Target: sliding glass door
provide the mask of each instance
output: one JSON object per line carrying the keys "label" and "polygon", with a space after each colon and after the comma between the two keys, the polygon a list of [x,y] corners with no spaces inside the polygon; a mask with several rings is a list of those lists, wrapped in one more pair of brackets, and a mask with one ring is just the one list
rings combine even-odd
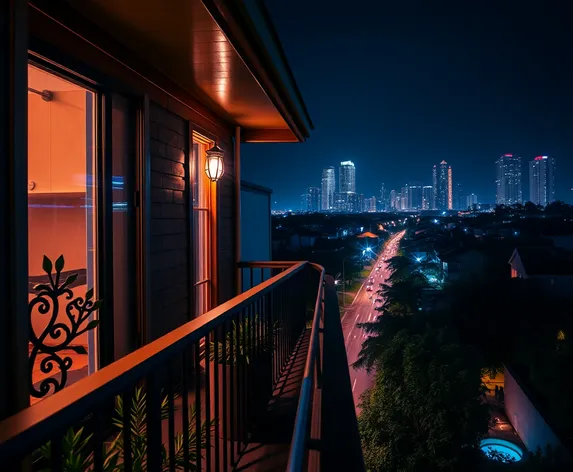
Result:
{"label": "sliding glass door", "polygon": [[29,341],[30,391],[32,403],[63,388],[92,373],[102,366],[128,353],[136,346],[135,219],[135,114],[132,101],[120,95],[103,96],[77,82],[35,65],[29,65],[28,124],[28,250],[30,337]]}

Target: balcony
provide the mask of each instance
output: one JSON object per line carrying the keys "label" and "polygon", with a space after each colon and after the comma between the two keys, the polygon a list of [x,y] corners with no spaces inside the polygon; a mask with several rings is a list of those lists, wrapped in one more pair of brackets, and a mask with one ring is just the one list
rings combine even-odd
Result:
{"label": "balcony", "polygon": [[[5,471],[47,470],[56,471],[85,470],[209,471],[242,470],[262,471],[343,470],[360,471],[364,468],[337,301],[332,279],[319,266],[306,262],[251,262],[240,264],[244,293],[91,375],[0,423],[0,460]],[[81,465],[71,469],[72,459]]]}

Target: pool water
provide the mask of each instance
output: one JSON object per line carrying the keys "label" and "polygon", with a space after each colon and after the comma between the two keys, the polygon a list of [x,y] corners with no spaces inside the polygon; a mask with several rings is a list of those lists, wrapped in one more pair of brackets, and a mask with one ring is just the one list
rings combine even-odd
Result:
{"label": "pool water", "polygon": [[521,460],[523,456],[523,452],[520,447],[508,441],[495,438],[488,438],[481,441],[480,446],[481,450],[487,455],[498,453],[502,454],[502,457],[508,458],[502,462],[516,462]]}

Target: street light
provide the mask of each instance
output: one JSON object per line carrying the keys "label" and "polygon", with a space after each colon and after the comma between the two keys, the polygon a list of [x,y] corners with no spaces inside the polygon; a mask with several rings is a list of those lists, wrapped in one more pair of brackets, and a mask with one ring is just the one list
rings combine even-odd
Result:
{"label": "street light", "polygon": [[343,259],[343,271],[342,275],[343,295],[343,306],[346,306],[346,288],[345,269],[345,262],[348,258],[355,257],[354,255],[350,255],[344,258]]}

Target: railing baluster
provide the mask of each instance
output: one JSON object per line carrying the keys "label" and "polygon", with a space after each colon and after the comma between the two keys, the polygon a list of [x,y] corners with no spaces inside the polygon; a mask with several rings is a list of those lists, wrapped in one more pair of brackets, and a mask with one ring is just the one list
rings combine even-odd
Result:
{"label": "railing baluster", "polygon": [[190,472],[189,463],[190,459],[189,442],[189,400],[188,383],[189,365],[188,360],[189,352],[185,349],[181,356],[181,390],[182,412],[182,423],[183,445],[183,458],[184,462],[183,467],[184,472]]}
{"label": "railing baluster", "polygon": [[245,343],[247,350],[247,354],[249,361],[246,366],[246,382],[245,382],[247,395],[245,395],[245,416],[247,420],[245,423],[245,429],[247,433],[245,440],[248,441],[248,436],[253,424],[253,411],[251,403],[254,395],[253,368],[256,361],[253,349],[253,337],[255,325],[256,303],[256,299],[254,304],[253,302],[246,311],[250,321],[246,324],[248,328],[245,332]]}
{"label": "railing baluster", "polygon": [[251,288],[255,286],[254,276],[254,272],[253,267],[250,267],[250,274]]}
{"label": "railing baluster", "polygon": [[[232,429],[231,423],[232,421],[232,412],[229,416],[229,410],[233,411],[231,406],[232,402],[232,384],[230,387],[227,381],[228,375],[232,377],[232,368],[228,366],[227,358],[228,354],[228,345],[227,340],[230,332],[227,326],[229,322],[225,320],[223,323],[222,338],[222,364],[223,377],[222,381],[223,387],[222,391],[223,397],[223,463],[225,471],[229,468],[228,455],[228,449],[232,439],[231,433]],[[226,395],[229,394],[229,401]],[[228,400],[230,409],[228,406]]]}
{"label": "railing baluster", "polygon": [[63,439],[60,433],[50,441],[50,472],[63,472],[63,452],[62,443]]}
{"label": "railing baluster", "polygon": [[229,359],[230,369],[229,367],[230,385],[229,391],[230,397],[230,427],[231,463],[235,464],[235,444],[238,426],[238,421],[236,421],[238,414],[235,402],[237,401],[238,392],[236,388],[237,381],[236,362],[236,354],[237,350],[236,346],[237,326],[235,317],[229,324]]}
{"label": "railing baluster", "polygon": [[[208,426],[210,425],[211,419],[211,384],[210,386],[211,378],[210,356],[211,348],[211,336],[207,335],[205,338],[205,420]],[[205,438],[206,450],[206,470],[211,472],[211,432],[210,427],[208,427]]]}
{"label": "railing baluster", "polygon": [[249,314],[252,310],[253,307],[251,303],[247,309],[243,311],[243,316],[242,343],[244,352],[243,355],[243,399],[242,407],[243,411],[243,430],[242,428],[243,435],[242,440],[243,444],[247,444],[248,423],[249,419],[248,415],[249,379],[249,371],[251,359],[250,356],[248,340],[248,334],[251,330],[251,325],[250,320],[247,321]]}
{"label": "railing baluster", "polygon": [[235,407],[235,403],[237,396],[237,392],[235,389],[235,363],[234,359],[235,351],[234,344],[235,346],[235,330],[233,329],[235,326],[235,320],[231,320],[229,323],[229,357],[228,355],[229,363],[229,420],[230,429],[229,434],[229,441],[231,448],[231,464],[235,464],[235,433],[236,429],[235,424],[236,411]]}
{"label": "railing baluster", "polygon": [[270,301],[271,307],[269,315],[270,322],[269,320],[268,332],[271,339],[273,352],[273,375],[272,379],[271,392],[278,379],[278,368],[279,348],[278,344],[279,328],[277,312],[277,295],[278,289],[276,289],[271,292],[271,299]]}
{"label": "railing baluster", "polygon": [[197,470],[201,471],[201,452],[202,454],[201,445],[202,441],[201,426],[201,385],[200,342],[196,341],[194,344],[194,372],[195,380],[194,384],[195,396],[195,417],[196,459],[196,466]]}
{"label": "railing baluster", "polygon": [[103,472],[103,451],[104,447],[103,432],[103,416],[100,411],[94,411],[92,417],[93,431],[93,435],[92,439],[93,443],[93,472]]}
{"label": "railing baluster", "polygon": [[236,453],[239,457],[241,450],[241,444],[243,437],[243,424],[244,418],[243,414],[244,412],[242,407],[244,395],[243,388],[243,378],[244,364],[243,360],[244,352],[244,345],[241,344],[242,340],[242,334],[244,330],[243,324],[244,322],[244,314],[241,310],[237,316],[236,335],[236,341],[235,345],[236,353],[236,357],[235,361],[237,370],[236,372],[237,392],[236,390],[237,398],[236,410],[237,416],[237,430]]}
{"label": "railing baluster", "polygon": [[214,448],[215,468],[215,472],[220,472],[220,441],[221,443],[220,434],[220,422],[221,414],[219,402],[220,388],[221,362],[220,364],[221,346],[220,337],[222,326],[217,326],[213,332],[213,345],[214,359],[213,363],[214,401],[213,409],[214,427]]}
{"label": "railing baluster", "polygon": [[285,297],[285,286],[287,285],[286,283],[281,287],[280,296],[281,294],[280,307],[281,329],[281,351],[280,368],[279,377],[284,369],[285,363],[286,352],[287,330],[287,325],[285,313],[285,304],[289,296]]}
{"label": "railing baluster", "polygon": [[156,373],[150,373],[147,378],[146,384],[147,416],[147,470],[152,471],[161,470],[162,462],[161,452],[162,448],[161,419],[161,395],[159,381]]}
{"label": "railing baluster", "polygon": [[168,436],[169,458],[169,468],[170,472],[175,472],[176,468],[175,459],[175,424],[174,401],[173,376],[172,367],[169,364],[167,375],[167,389],[168,423]]}
{"label": "railing baluster", "polygon": [[122,393],[123,416],[122,420],[123,424],[123,447],[124,451],[123,464],[123,468],[124,472],[132,472],[132,439],[131,430],[132,424],[131,420],[132,414],[132,389],[130,388]]}

